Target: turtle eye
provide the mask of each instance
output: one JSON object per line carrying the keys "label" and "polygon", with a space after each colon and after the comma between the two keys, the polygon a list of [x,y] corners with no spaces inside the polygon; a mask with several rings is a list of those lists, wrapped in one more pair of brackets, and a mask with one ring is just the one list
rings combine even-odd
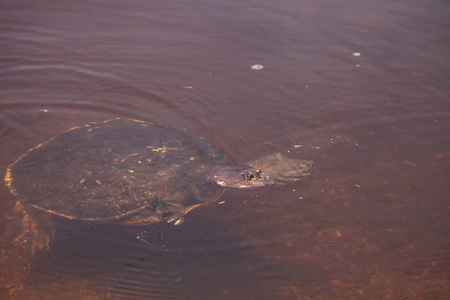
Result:
{"label": "turtle eye", "polygon": [[247,173],[245,175],[245,179],[248,181],[252,180],[255,176],[253,174]]}

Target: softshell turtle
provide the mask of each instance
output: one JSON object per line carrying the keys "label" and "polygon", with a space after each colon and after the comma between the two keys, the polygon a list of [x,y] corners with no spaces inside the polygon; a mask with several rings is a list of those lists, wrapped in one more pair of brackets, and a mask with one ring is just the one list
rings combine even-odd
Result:
{"label": "softshell turtle", "polygon": [[238,164],[228,161],[222,152],[206,140],[185,131],[136,120],[118,118],[72,128],[45,142],[31,149],[8,167],[5,179],[6,186],[22,202],[40,209],[69,219],[97,221],[110,221],[128,225],[143,225],[163,221],[172,222],[177,225],[182,223],[184,215],[196,207],[218,200],[227,188],[255,188],[295,180],[308,173],[313,161],[289,159],[278,153],[272,154],[247,164]]}
{"label": "softshell turtle", "polygon": [[[216,147],[202,138],[185,131],[136,120],[119,118],[72,128],[33,148],[21,156],[7,168],[5,184],[18,200],[6,218],[0,219],[0,239],[3,243],[0,253],[0,280],[4,285],[0,289],[11,293],[22,288],[23,272],[36,250],[47,250],[54,231],[50,218],[38,219],[26,206],[31,206],[69,219],[104,222],[114,222],[126,225],[144,225],[164,221],[180,225],[183,221],[183,216],[194,208],[218,200],[227,188],[256,188],[274,184],[285,184],[308,174],[313,161],[290,159],[277,152],[244,164],[231,163]],[[24,265],[17,269],[16,263]]]}

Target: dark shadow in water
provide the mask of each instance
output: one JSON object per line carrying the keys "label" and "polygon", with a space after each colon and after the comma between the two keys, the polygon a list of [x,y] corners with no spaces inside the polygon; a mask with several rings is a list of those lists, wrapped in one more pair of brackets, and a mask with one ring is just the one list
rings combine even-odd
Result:
{"label": "dark shadow in water", "polygon": [[[107,287],[101,292],[114,298],[124,297],[145,299],[152,296],[158,299],[211,299],[219,295],[224,299],[247,299],[264,298],[270,291],[262,285],[264,281],[275,277],[284,271],[273,264],[254,258],[243,255],[243,241],[232,235],[232,232],[222,227],[209,218],[201,215],[201,210],[199,214],[193,213],[188,222],[176,227],[170,224],[160,223],[144,227],[131,227],[108,224],[97,224],[59,220],[54,240],[49,251],[40,253],[32,262],[30,279],[27,283],[34,292],[39,291],[45,294],[45,287],[49,282],[60,283],[62,288],[67,282],[77,282],[78,286],[98,291],[99,287]],[[298,275],[305,274],[305,279],[311,280],[311,273],[296,266],[294,273]],[[259,291],[259,296],[255,295],[255,291]]]}

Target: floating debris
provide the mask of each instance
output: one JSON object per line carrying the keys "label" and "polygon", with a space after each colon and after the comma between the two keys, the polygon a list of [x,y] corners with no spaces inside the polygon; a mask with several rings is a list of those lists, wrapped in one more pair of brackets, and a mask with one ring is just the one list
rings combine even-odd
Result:
{"label": "floating debris", "polygon": [[260,64],[255,64],[251,66],[251,69],[254,70],[260,70],[264,68],[264,66]]}

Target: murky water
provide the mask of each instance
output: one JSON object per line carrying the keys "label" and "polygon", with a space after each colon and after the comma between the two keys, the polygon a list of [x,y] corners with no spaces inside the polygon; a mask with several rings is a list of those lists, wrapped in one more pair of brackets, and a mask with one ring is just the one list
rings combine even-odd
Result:
{"label": "murky water", "polygon": [[[2,1],[0,23],[0,168],[4,176],[8,165],[27,150],[76,125],[118,117],[149,121],[195,132],[218,146],[231,160],[242,163],[278,151],[291,158],[314,160],[311,174],[294,183],[251,191],[227,191],[220,202],[192,211],[180,227],[162,223],[139,227],[71,221],[30,209],[12,219],[11,210],[17,200],[3,185],[0,189],[2,221],[0,231],[0,298],[5,299],[211,299],[446,299],[450,293],[450,182],[450,86],[449,82],[450,8],[446,1],[380,1],[371,4],[359,1],[122,1],[32,2]],[[252,70],[254,64],[264,65],[263,70]]]}

